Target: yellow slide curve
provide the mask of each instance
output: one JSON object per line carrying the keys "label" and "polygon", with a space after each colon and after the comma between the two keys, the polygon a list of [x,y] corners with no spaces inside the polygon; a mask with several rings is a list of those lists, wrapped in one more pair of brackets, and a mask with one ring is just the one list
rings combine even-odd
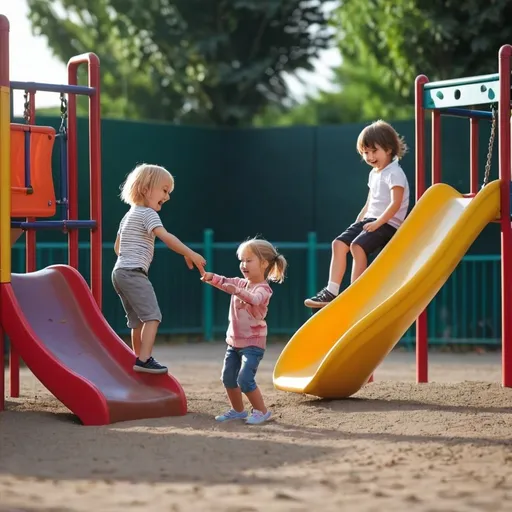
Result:
{"label": "yellow slide curve", "polygon": [[282,352],[274,369],[273,382],[277,389],[329,398],[344,398],[356,393],[368,380],[371,375],[441,288],[478,235],[488,223],[500,217],[500,180],[488,184],[473,198],[465,198],[453,188],[445,184],[436,184],[429,188],[417,203],[397,233],[360,278],[333,301],[313,316],[295,333]]}

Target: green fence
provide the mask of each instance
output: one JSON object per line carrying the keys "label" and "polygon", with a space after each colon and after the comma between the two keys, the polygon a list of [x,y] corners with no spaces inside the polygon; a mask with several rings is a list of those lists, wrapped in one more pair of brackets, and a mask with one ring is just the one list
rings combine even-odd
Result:
{"label": "green fence", "polygon": [[[501,339],[500,300],[500,255],[467,255],[458,266],[446,284],[428,307],[429,343],[499,344]],[[155,246],[155,256],[150,273],[164,315],[159,333],[168,335],[181,334],[206,340],[223,339],[227,324],[229,296],[200,282],[197,271],[189,271],[180,257],[158,242]],[[279,242],[275,244],[289,261],[288,277],[283,285],[273,285],[274,293],[267,320],[270,336],[289,336],[309,318],[310,312],[303,304],[304,298],[313,294],[326,282],[330,255],[330,243],[318,243],[316,233],[310,232],[305,242]],[[239,242],[215,242],[213,230],[205,230],[202,242],[188,244],[193,248],[202,252],[208,261],[208,269],[224,275],[239,275],[239,269],[235,252]],[[128,334],[123,311],[110,283],[110,273],[115,261],[113,243],[103,243],[103,258],[104,275],[103,284],[103,311],[107,320],[119,334]],[[56,263],[67,263],[67,243],[42,242],[37,245],[37,269]],[[13,246],[13,272],[25,272],[24,245],[20,243]],[[89,243],[80,243],[80,259],[79,270],[89,280]],[[410,346],[415,340],[414,324],[400,342]]]}
{"label": "green fence", "polygon": [[[362,160],[355,147],[358,135],[364,124],[234,129],[221,129],[105,119],[102,123],[102,172],[103,236],[105,240],[114,240],[121,219],[129,208],[119,200],[119,186],[133,166],[144,161],[166,166],[174,174],[176,186],[170,202],[159,213],[165,227],[184,240],[199,240],[206,225],[213,229],[217,240],[227,242],[260,233],[269,240],[305,241],[309,232],[316,232],[319,240],[331,240],[356,218],[367,196],[368,167]],[[469,191],[469,123],[464,119],[447,117],[442,119],[442,181],[453,186],[462,193]],[[79,180],[78,199],[79,219],[89,219],[88,118],[79,118],[77,127]],[[415,204],[415,130],[414,119],[393,123],[399,133],[404,136],[410,150],[401,161],[411,188],[410,207]],[[490,223],[483,231],[470,249],[470,254],[487,254],[500,252],[500,224]],[[479,161],[480,183],[483,177],[490,123],[482,122],[480,129]],[[37,232],[39,242],[59,242],[64,239],[57,229]],[[54,153],[53,177],[57,191],[60,181],[58,149]],[[58,127],[61,119],[39,116],[36,123]],[[430,162],[430,121],[426,121],[426,162]],[[491,179],[498,178],[497,144],[495,144]],[[88,232],[80,231],[80,240],[87,241]]]}

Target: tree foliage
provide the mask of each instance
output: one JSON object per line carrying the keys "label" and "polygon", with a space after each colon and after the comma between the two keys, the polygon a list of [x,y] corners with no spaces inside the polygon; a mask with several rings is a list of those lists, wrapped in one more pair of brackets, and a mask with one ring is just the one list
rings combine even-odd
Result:
{"label": "tree foliage", "polygon": [[54,54],[65,63],[72,55],[93,51],[100,57],[102,77],[102,108],[105,115],[230,126],[250,124],[253,118],[268,105],[282,103],[289,94],[284,75],[302,69],[311,69],[311,59],[329,44],[330,34],[320,0],[28,0],[29,16],[35,33],[45,35]]}
{"label": "tree foliage", "polygon": [[383,86],[395,92],[398,98],[411,102],[414,96],[414,79],[419,74],[426,74],[430,80],[438,80],[498,72],[498,52],[501,45],[512,42],[512,26],[509,22],[512,17],[512,3],[508,0],[494,0],[484,3],[479,0],[467,0],[463,2],[452,0],[343,0],[336,12],[334,22],[340,29],[338,36],[340,50],[345,58],[354,63],[368,55],[373,58],[374,70],[378,70]]}
{"label": "tree foliage", "polygon": [[512,3],[508,0],[493,0],[484,4],[479,0],[458,1],[454,0],[342,0],[332,14],[331,22],[337,31],[337,42],[342,58],[342,64],[336,71],[335,82],[340,92],[325,92],[284,114],[271,111],[264,120],[278,124],[301,123],[333,123],[364,121],[381,117],[399,119],[413,116],[414,82],[417,75],[426,74],[431,81],[498,72],[498,50],[504,44],[512,44]]}

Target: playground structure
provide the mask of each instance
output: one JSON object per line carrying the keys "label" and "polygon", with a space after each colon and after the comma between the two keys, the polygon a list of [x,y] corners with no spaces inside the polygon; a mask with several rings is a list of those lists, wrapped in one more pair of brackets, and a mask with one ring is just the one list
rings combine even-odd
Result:
{"label": "playground structure", "polygon": [[[512,236],[510,200],[511,190],[511,67],[512,45],[503,45],[499,52],[499,72],[495,74],[435,82],[430,82],[425,75],[417,76],[415,86],[416,164],[416,204],[397,233],[360,278],[333,301],[310,318],[291,338],[276,363],[273,379],[276,388],[286,391],[311,394],[321,397],[342,398],[352,395],[371,379],[375,369],[393,348],[411,325],[416,321],[416,379],[418,383],[428,382],[428,351],[426,307],[439,291],[478,235],[489,222],[499,222],[501,227],[501,250],[502,386],[512,387]],[[441,181],[441,118],[442,114],[470,118],[470,193],[462,194]],[[489,119],[492,123],[483,188],[479,191],[478,156],[479,119]],[[431,111],[432,147],[432,185],[427,190],[425,167],[425,111]],[[499,179],[489,183],[492,151],[496,126],[499,140]],[[491,105],[491,111],[477,110],[474,106]]]}
{"label": "playground structure", "polygon": [[[10,397],[19,397],[19,362],[20,356],[38,379],[86,425],[99,425],[124,420],[185,414],[187,409],[186,397],[178,381],[170,375],[149,376],[133,372],[134,354],[110,327],[101,313],[102,287],[100,72],[99,58],[92,52],[71,58],[68,63],[68,84],[59,85],[28,82],[11,82],[9,76],[9,21],[0,14],[0,349],[2,377],[0,381],[0,411],[4,409],[4,333],[10,338]],[[78,220],[78,180],[76,95],[89,96],[89,142],[90,220]],[[56,265],[36,271],[36,232],[40,229],[57,229],[68,233],[68,265]],[[62,123],[57,135],[55,128],[36,126],[35,96],[37,91],[60,93]],[[90,229],[91,249],[90,253],[91,287],[78,272],[78,229]],[[11,245],[21,230],[26,232],[26,274],[11,274]],[[10,123],[11,90],[25,90],[25,125]],[[60,191],[56,196],[52,172],[52,150],[57,138],[60,143]],[[78,67],[87,64],[89,86],[79,86],[77,78]],[[58,212],[60,219],[40,220],[54,217]]]}

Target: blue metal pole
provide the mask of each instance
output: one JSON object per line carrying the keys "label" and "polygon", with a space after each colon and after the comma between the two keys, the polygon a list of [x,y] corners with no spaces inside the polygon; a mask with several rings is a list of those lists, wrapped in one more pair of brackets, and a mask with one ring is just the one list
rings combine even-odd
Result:
{"label": "blue metal pole", "polygon": [[98,223],[94,220],[78,220],[72,221],[63,220],[47,221],[41,220],[43,221],[24,222],[26,221],[11,221],[11,228],[31,229],[36,230],[41,229],[60,229],[64,230],[79,229],[94,229]]}
{"label": "blue metal pole", "polygon": [[31,151],[31,136],[30,131],[24,131],[24,166],[25,182],[24,187],[30,190],[31,186],[31,157],[30,159]]}
{"label": "blue metal pole", "polygon": [[97,91],[94,87],[70,85],[64,84],[53,84],[34,82],[29,82],[11,81],[10,84],[11,89],[16,90],[24,90],[36,92],[37,91],[43,92],[68,93],[81,95],[92,96]]}
{"label": "blue metal pole", "polygon": [[487,119],[492,120],[492,112],[488,111],[474,110],[459,108],[446,108],[441,110],[441,113],[445,115],[457,117],[462,117],[480,119]]}
{"label": "blue metal pole", "polygon": [[67,135],[65,131],[64,131],[57,135],[60,140],[60,193],[59,204],[61,208],[60,216],[62,220],[66,220],[68,217],[68,210],[69,206],[68,197],[68,185],[67,156]]}

